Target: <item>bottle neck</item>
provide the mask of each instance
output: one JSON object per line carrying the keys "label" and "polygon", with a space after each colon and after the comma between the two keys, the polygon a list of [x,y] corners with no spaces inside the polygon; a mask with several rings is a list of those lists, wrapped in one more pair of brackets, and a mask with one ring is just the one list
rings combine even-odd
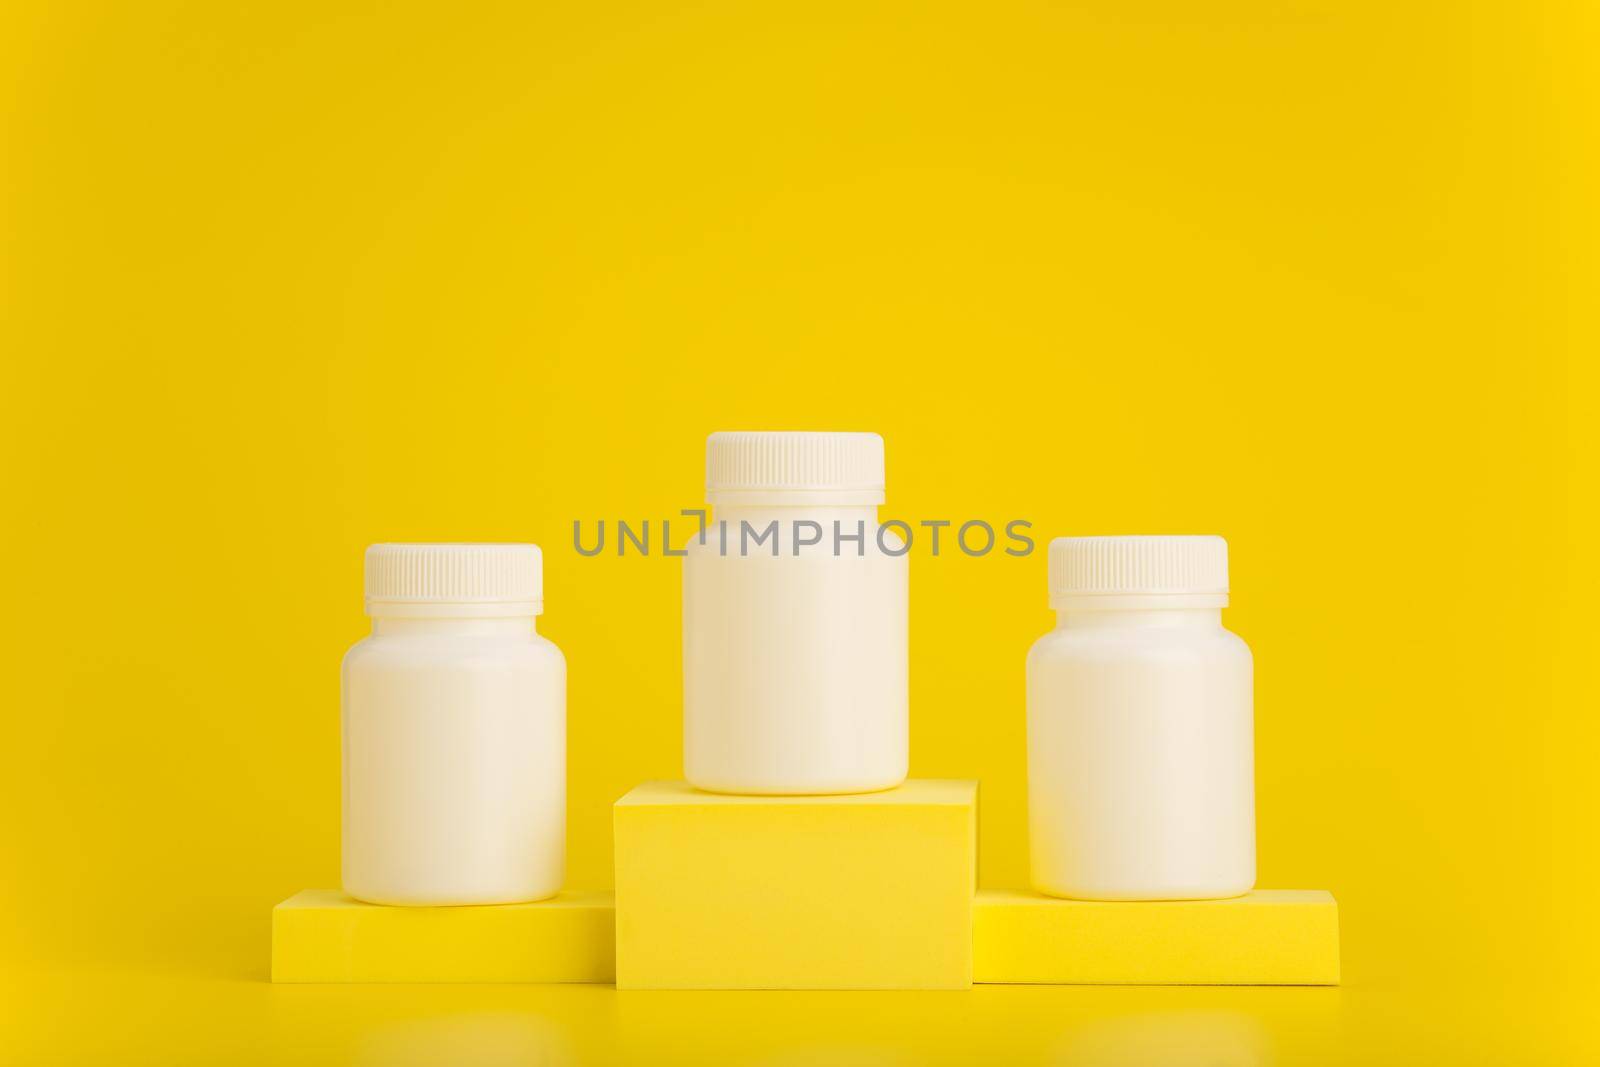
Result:
{"label": "bottle neck", "polygon": [[1221,607],[1195,607],[1191,608],[1154,608],[1098,609],[1071,608],[1057,611],[1057,628],[1067,630],[1108,629],[1177,629],[1182,628],[1215,629],[1222,627]]}
{"label": "bottle neck", "polygon": [[496,636],[530,636],[536,633],[536,618],[531,616],[485,617],[464,617],[442,616],[417,617],[373,616],[372,631],[374,635],[390,636],[401,635]]}

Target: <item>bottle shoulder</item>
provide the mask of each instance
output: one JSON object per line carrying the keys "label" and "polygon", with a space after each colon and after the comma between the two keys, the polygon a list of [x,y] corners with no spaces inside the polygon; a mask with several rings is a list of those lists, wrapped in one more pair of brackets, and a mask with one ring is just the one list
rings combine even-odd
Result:
{"label": "bottle shoulder", "polygon": [[1047,663],[1144,659],[1170,662],[1231,661],[1249,665],[1254,662],[1248,643],[1225,627],[1106,627],[1102,628],[1058,628],[1044,634],[1033,643],[1028,654],[1029,666]]}
{"label": "bottle shoulder", "polygon": [[1228,645],[1236,656],[1248,662],[1253,663],[1253,654],[1249,645],[1242,637],[1229,629],[1223,627],[1224,643]]}
{"label": "bottle shoulder", "polygon": [[565,672],[565,656],[556,644],[539,633],[520,635],[372,634],[350,646],[342,659],[342,671],[347,675],[371,669],[378,670],[456,666],[467,667],[521,667]]}

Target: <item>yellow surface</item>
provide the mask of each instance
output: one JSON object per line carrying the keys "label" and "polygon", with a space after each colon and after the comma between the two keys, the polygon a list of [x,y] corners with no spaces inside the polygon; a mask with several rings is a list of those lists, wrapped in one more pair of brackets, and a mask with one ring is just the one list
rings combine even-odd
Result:
{"label": "yellow surface", "polygon": [[1196,984],[1325,985],[1339,982],[1339,932],[1337,903],[1326,891],[1258,890],[1239,898],[1212,901],[1102,902],[1063,900],[1017,890],[980,890],[974,905],[974,981],[985,983],[1102,984]]}
{"label": "yellow surface", "polygon": [[272,979],[276,982],[610,982],[614,980],[614,910],[611,892],[563,892],[549,900],[525,904],[479,907],[404,908],[362,903],[331,890],[306,890],[275,906],[272,918]]}
{"label": "yellow surface", "polygon": [[965,781],[913,780],[892,791],[837,797],[747,797],[701,793],[680,782],[645,782],[616,802],[617,986],[626,989],[957,989],[969,986],[972,976],[971,914],[976,860],[977,783]]}
{"label": "yellow surface", "polygon": [[[262,988],[275,902],[339,878],[338,659],[362,633],[360,551],[377,539],[537,539],[547,550],[547,632],[570,661],[570,885],[611,886],[611,803],[640,780],[680,777],[680,561],[573,551],[573,520],[667,518],[703,499],[703,435],[716,428],[874,428],[888,442],[888,518],[1030,520],[1036,534],[1216,531],[1233,549],[1233,626],[1256,652],[1260,883],[1328,887],[1341,903],[1344,988],[1216,992],[1220,1000],[1161,999],[1156,990],[972,990],[988,1010],[799,998],[780,1034],[914,1061],[896,1034],[924,1017],[953,1050],[1044,1044],[1104,1011],[1232,1010],[1261,1019],[1269,1056],[1445,1062],[1526,1062],[1570,1004],[1544,984],[1595,982],[1600,914],[1582,903],[1600,881],[1597,688],[1600,285],[1600,8],[1571,0],[1073,0],[477,4],[10,0],[0,5],[0,551],[7,562],[0,772],[0,967],[116,967],[134,976],[70,986],[22,981],[0,1007],[14,1032],[68,1014],[53,1060],[132,1035],[157,1062],[362,1054],[374,1030],[475,1031],[525,1003],[539,1020],[571,1002],[686,1014],[629,1032],[782,1058],[759,1013],[659,1007],[596,991]],[[1043,556],[933,556],[912,551],[912,774],[983,781],[981,884],[1027,884],[1021,661],[1048,625]],[[1282,1021],[1304,995],[1339,1007],[1307,1034]],[[957,1023],[1005,1023],[963,1039]]]}
{"label": "yellow surface", "polygon": [[21,1065],[60,1063],[194,1065],[273,1063],[373,1067],[546,1067],[608,1065],[778,1067],[1257,1067],[1344,1063],[1370,1067],[1449,1065],[1576,1067],[1595,1062],[1592,995],[1551,988],[1534,976],[1514,982],[1447,979],[1405,990],[1361,986],[1288,988],[1228,987],[978,986],[963,992],[619,992],[605,985],[381,986],[272,985],[253,975],[94,972],[21,976],[12,996],[23,993],[28,1010],[6,1026],[0,1059]]}

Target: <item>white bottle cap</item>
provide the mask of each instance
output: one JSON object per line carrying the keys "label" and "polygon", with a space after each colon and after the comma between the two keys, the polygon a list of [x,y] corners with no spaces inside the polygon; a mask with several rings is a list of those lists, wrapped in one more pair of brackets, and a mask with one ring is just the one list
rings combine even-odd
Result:
{"label": "white bottle cap", "polygon": [[713,505],[781,505],[802,504],[875,505],[884,503],[884,444],[879,434],[862,432],[716,432],[707,441],[707,499]]}
{"label": "white bottle cap", "polygon": [[538,545],[510,543],[453,544],[385,543],[369,546],[365,558],[365,587],[367,614],[387,616],[468,616],[491,617],[529,616],[542,614],[542,555]]}
{"label": "white bottle cap", "polygon": [[1048,562],[1051,608],[1194,607],[1223,607],[1228,603],[1227,541],[1217,536],[1119,536],[1115,537],[1068,537],[1051,540]]}

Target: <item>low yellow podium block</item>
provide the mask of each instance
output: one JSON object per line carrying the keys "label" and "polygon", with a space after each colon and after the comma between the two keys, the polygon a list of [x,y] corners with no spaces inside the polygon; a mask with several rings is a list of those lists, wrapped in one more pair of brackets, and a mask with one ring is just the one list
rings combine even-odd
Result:
{"label": "low yellow podium block", "polygon": [[1057,899],[1025,891],[987,890],[978,892],[974,915],[974,979],[983,984],[1140,984],[1337,985],[1340,977],[1338,918],[1336,900],[1326,891],[1260,890],[1227,901],[1095,902]]}
{"label": "low yellow podium block", "polygon": [[920,989],[969,987],[972,975],[971,921],[976,859],[976,782],[913,779],[897,789],[871,794],[824,797],[758,797],[709,794],[679,782],[646,782],[619,800],[614,807],[618,988]]}
{"label": "low yellow podium block", "polygon": [[614,911],[611,892],[564,892],[551,899],[534,903],[473,907],[399,907],[365,904],[332,890],[306,890],[277,905],[272,912],[272,981],[283,983],[607,983],[614,979]]}

